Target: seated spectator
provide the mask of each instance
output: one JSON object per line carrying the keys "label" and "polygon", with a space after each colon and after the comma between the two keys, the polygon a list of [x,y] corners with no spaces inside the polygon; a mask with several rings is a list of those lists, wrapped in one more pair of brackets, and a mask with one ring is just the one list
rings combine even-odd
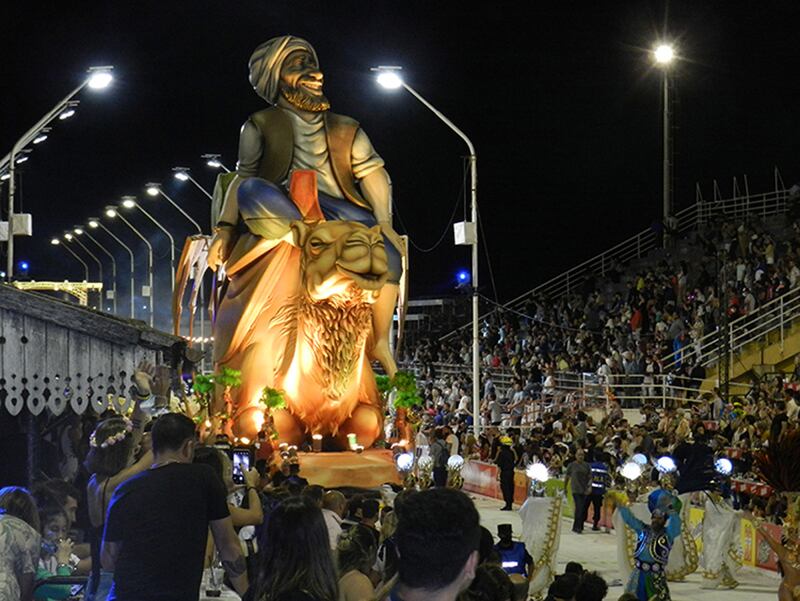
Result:
{"label": "seated spectator", "polygon": [[40,523],[34,499],[26,489],[12,486],[0,489],[0,599],[30,601],[32,597],[34,579],[37,568],[41,542],[39,531]]}
{"label": "seated spectator", "polygon": [[366,528],[354,527],[342,534],[337,545],[337,558],[339,578],[339,601],[369,601],[375,597],[375,591],[370,576],[376,560],[377,549],[374,538]]}
{"label": "seated spectator", "polygon": [[453,601],[473,581],[478,561],[478,550],[481,533],[478,513],[472,501],[462,492],[447,488],[436,488],[416,493],[408,497],[398,508],[398,526],[396,537],[399,555],[398,569],[399,579],[392,595],[406,601],[418,601],[435,598],[441,601]]}
{"label": "seated spectator", "polygon": [[309,499],[300,496],[286,499],[273,511],[262,537],[259,571],[255,581],[244,597],[242,601],[338,601],[339,595],[336,571],[329,544],[329,540],[322,513]]}
{"label": "seated spectator", "polygon": [[[54,505],[39,507],[39,518],[42,528],[42,541],[41,552],[35,577],[36,581],[43,580],[56,576],[70,576],[74,574],[80,559],[72,552],[73,544],[68,535],[68,519],[66,514],[60,506]],[[39,601],[67,599],[71,594],[71,587],[62,585],[44,585],[38,587],[35,593],[35,599]]]}

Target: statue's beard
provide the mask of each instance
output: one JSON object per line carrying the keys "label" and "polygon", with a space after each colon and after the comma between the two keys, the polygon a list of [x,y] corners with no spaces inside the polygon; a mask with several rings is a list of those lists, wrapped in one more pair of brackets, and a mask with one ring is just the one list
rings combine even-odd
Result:
{"label": "statue's beard", "polygon": [[314,113],[327,111],[330,107],[328,99],[323,95],[316,96],[310,94],[301,87],[295,87],[289,88],[285,87],[281,87],[281,94],[291,105],[301,110]]}

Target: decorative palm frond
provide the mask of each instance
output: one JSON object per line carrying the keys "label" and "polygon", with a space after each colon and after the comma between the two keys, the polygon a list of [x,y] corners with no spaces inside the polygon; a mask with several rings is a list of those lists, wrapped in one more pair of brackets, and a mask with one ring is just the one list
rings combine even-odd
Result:
{"label": "decorative palm frond", "polygon": [[785,432],[779,439],[771,439],[768,448],[754,453],[755,467],[761,478],[777,492],[800,492],[800,429],[794,429]]}

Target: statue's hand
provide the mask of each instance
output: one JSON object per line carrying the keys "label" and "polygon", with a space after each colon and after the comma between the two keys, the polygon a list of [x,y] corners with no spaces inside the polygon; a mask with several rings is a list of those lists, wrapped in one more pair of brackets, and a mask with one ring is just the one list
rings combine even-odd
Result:
{"label": "statue's hand", "polygon": [[388,240],[398,251],[403,257],[406,253],[406,250],[404,241],[400,235],[387,223],[381,223],[381,231]]}
{"label": "statue's hand", "polygon": [[208,251],[208,264],[209,268],[215,271],[224,263],[228,256],[231,242],[233,234],[231,229],[226,228],[224,229],[219,229],[215,234]]}

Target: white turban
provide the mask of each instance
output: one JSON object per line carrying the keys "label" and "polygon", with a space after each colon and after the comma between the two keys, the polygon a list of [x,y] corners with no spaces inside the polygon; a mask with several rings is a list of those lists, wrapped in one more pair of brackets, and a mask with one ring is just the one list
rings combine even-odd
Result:
{"label": "white turban", "polygon": [[257,47],[251,56],[249,62],[249,80],[258,95],[271,104],[277,103],[281,67],[286,58],[293,52],[299,50],[304,50],[310,53],[318,65],[318,60],[315,50],[306,40],[290,35],[285,35],[268,40]]}

